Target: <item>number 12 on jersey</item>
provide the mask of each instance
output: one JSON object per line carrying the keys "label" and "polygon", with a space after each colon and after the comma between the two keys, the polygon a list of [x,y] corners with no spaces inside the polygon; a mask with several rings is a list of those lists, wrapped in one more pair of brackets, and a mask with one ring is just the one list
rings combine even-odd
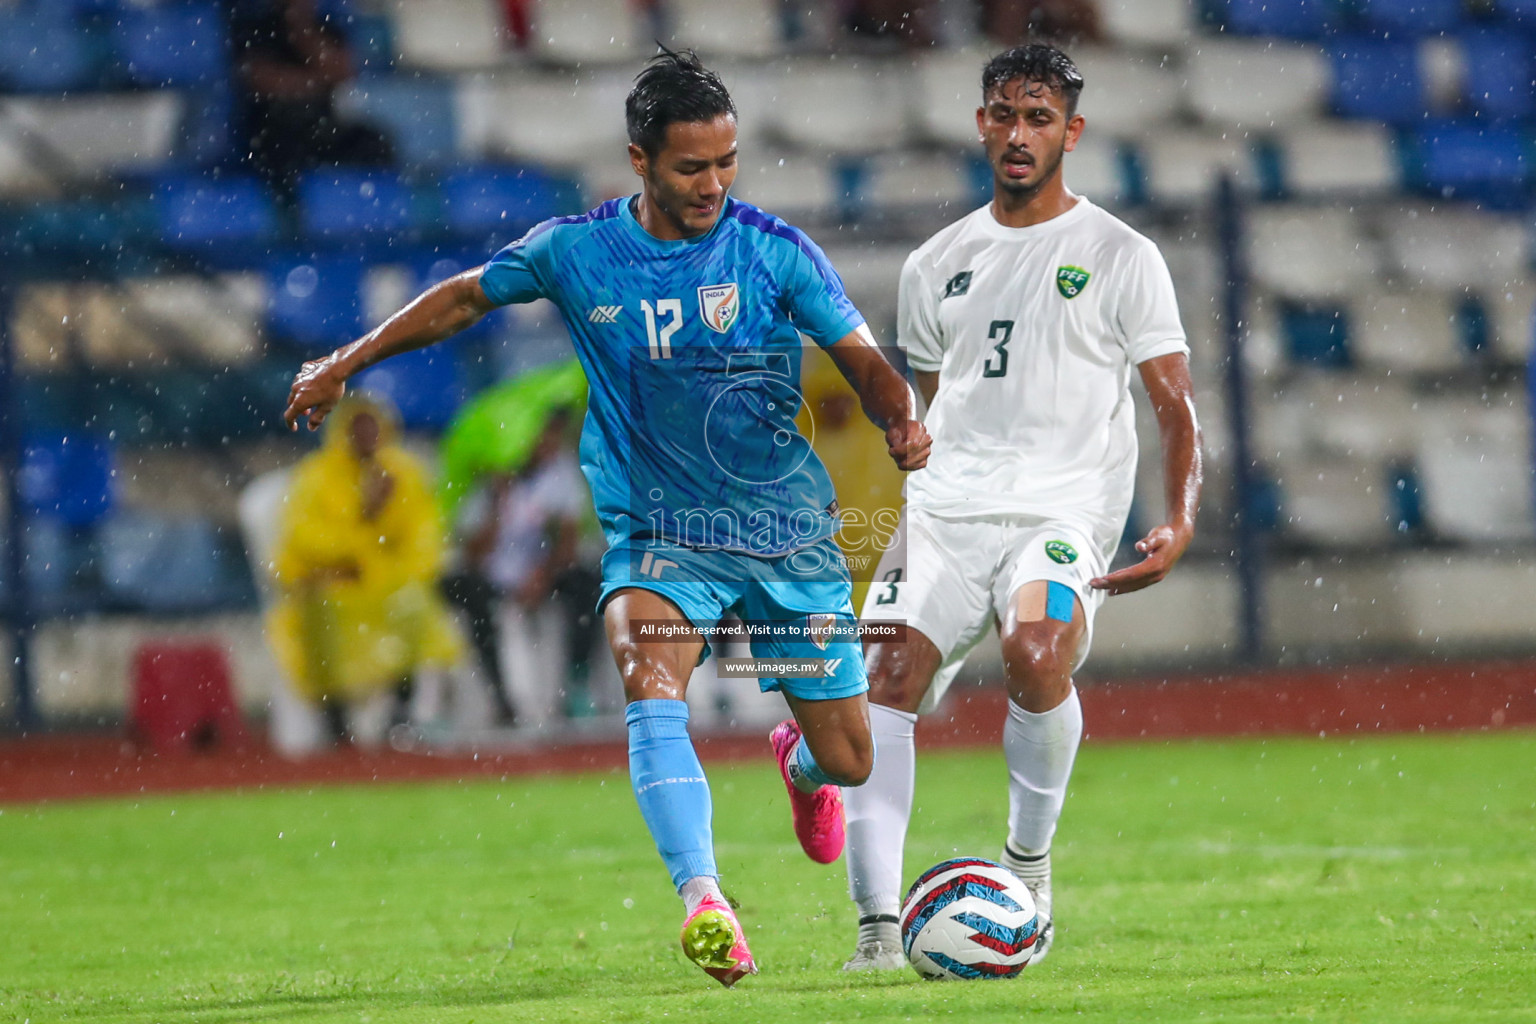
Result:
{"label": "number 12 on jersey", "polygon": [[[654,308],[650,300],[641,300],[649,343],[650,359],[672,359],[671,342],[672,335],[682,326],[683,316],[681,300],[673,298],[655,300]],[[657,323],[660,317],[667,317],[666,323]]]}
{"label": "number 12 on jersey", "polygon": [[1007,346],[1011,338],[1014,325],[1013,320],[994,320],[989,325],[988,338],[993,344],[994,355],[989,355],[984,365],[983,378],[994,378],[1006,376],[1008,364],[1008,353]]}

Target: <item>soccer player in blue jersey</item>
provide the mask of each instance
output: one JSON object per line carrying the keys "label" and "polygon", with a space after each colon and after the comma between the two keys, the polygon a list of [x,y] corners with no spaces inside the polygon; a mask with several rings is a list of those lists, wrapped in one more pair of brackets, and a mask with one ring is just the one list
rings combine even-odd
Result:
{"label": "soccer player in blue jersey", "polygon": [[879,350],[823,253],[799,229],[727,195],[737,172],[736,115],[725,85],[690,52],[663,52],[641,72],[626,102],[629,154],[642,189],[583,214],[544,221],[482,266],[434,286],[364,337],[301,369],[291,391],[284,421],[318,427],[355,373],[392,355],[442,341],[499,306],[547,297],[558,306],[587,376],[590,394],[580,457],[608,543],[601,603],[608,639],[626,688],[631,780],[641,812],[686,907],[682,943],[686,955],[727,987],[756,969],[740,924],[720,889],[712,842],[710,791],[687,731],[686,682],[708,650],[705,634],[728,610],[750,623],[754,657],[812,661],[819,676],[764,678],[760,686],[782,691],[795,717],[776,728],[771,739],[791,800],[797,836],[812,859],[828,863],[842,852],[844,825],[838,785],[858,786],[869,776],[874,758],[865,693],[867,688],[845,563],[836,545],[837,501],[827,472],[796,428],[802,333],[827,350],[859,395],[869,419],[885,430],[890,455],[904,471],[925,465],[931,441],[915,414],[913,393]]}

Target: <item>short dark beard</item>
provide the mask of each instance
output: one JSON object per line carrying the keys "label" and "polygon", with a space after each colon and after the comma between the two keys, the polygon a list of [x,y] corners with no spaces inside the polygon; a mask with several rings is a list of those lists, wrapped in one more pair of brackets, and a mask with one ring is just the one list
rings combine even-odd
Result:
{"label": "short dark beard", "polygon": [[[1042,174],[1033,184],[1015,182],[994,171],[994,179],[998,188],[1013,198],[1027,201],[1040,191],[1047,182],[1058,173],[1064,156],[1065,148],[1060,149],[1055,155],[1054,162],[1046,173]],[[1040,166],[1037,160],[1036,167]]]}

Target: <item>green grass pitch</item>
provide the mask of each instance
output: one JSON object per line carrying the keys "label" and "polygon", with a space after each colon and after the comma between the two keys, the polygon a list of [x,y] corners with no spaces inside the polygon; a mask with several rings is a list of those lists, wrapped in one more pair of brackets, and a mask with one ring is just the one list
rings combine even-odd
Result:
{"label": "green grass pitch", "polygon": [[[0,1020],[139,1022],[849,1021],[1019,1021],[1021,1013],[1076,1020],[1536,1021],[1536,733],[1344,738],[1085,745],[1056,847],[1059,938],[1051,959],[1012,982],[928,983],[907,972],[870,977],[840,973],[854,931],[840,864],[821,868],[802,858],[789,830],[786,802],[770,760],[712,769],[719,859],[764,973],[726,992],[676,951],[680,912],[621,774],[146,798],[0,809]],[[997,854],[1006,800],[1000,751],[926,753],[922,758],[907,875],[954,854]]]}

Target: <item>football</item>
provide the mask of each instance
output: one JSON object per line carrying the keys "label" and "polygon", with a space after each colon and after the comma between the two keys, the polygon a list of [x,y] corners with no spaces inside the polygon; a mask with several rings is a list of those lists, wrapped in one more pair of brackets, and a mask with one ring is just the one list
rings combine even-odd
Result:
{"label": "football", "polygon": [[1031,894],[1019,879],[996,862],[978,858],[956,858],[939,863],[921,874],[912,885],[901,910],[902,943],[906,956],[919,975],[931,980],[966,980],[1012,978],[1022,972],[1031,959],[1041,924]]}

